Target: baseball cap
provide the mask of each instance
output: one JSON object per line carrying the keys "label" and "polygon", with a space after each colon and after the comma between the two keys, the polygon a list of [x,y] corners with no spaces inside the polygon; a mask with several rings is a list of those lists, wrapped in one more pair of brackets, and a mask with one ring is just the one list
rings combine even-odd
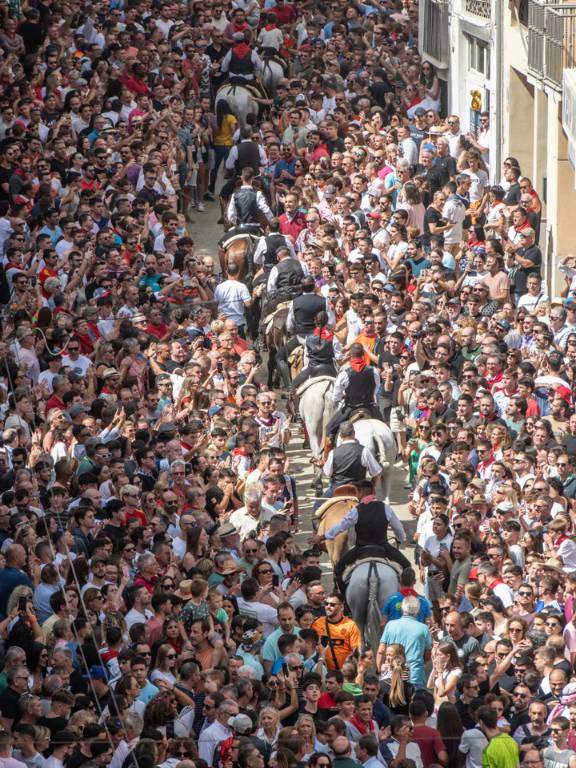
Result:
{"label": "baseball cap", "polygon": [[241,734],[250,734],[254,727],[252,720],[248,715],[243,714],[239,714],[235,716],[228,719],[228,726],[233,730]]}
{"label": "baseball cap", "polygon": [[414,112],[414,115],[420,117],[425,115],[426,114],[426,110],[425,109],[421,107],[417,107]]}

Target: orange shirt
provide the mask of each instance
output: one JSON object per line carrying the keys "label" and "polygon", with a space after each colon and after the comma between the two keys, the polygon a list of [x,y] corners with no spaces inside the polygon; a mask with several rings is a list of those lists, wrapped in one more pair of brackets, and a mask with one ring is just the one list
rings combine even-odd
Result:
{"label": "orange shirt", "polygon": [[328,670],[334,670],[340,668],[349,656],[356,648],[360,649],[362,644],[361,634],[359,628],[353,620],[345,616],[338,622],[334,623],[330,622],[328,626],[329,632],[327,630],[327,622],[326,617],[321,617],[313,623],[312,628],[318,633],[321,643],[326,649],[325,659]]}

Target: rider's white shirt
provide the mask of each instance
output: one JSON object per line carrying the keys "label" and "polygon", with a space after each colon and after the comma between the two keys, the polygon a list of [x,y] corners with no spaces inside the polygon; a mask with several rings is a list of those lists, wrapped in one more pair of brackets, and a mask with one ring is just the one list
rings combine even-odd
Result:
{"label": "rider's white shirt", "polygon": [[[348,511],[342,520],[338,523],[330,528],[324,535],[327,540],[331,540],[340,534],[357,524],[358,518],[358,508],[354,507]],[[406,539],[406,534],[403,525],[389,505],[384,503],[385,513],[389,523],[400,543],[403,543]]]}

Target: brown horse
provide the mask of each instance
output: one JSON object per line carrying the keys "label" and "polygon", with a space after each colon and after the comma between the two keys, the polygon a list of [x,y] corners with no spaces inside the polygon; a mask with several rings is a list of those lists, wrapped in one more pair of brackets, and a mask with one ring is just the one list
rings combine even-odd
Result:
{"label": "brown horse", "polygon": [[219,247],[219,256],[222,274],[228,276],[228,269],[231,264],[236,264],[239,269],[239,280],[243,282],[248,270],[248,256],[249,250],[253,248],[253,236],[247,233],[239,234],[231,234],[229,237],[225,236],[221,241]]}
{"label": "brown horse", "polygon": [[288,300],[277,305],[271,313],[267,314],[261,320],[261,331],[265,345],[268,351],[268,373],[267,384],[270,389],[274,386],[274,382],[276,370],[275,360],[277,351],[285,344],[285,329],[286,320],[290,308],[291,300]]}
{"label": "brown horse", "polygon": [[[342,520],[347,513],[358,504],[357,491],[354,485],[349,484],[341,486],[334,491],[333,497],[329,499],[316,510],[316,518],[320,520],[318,528],[318,534],[323,534]],[[325,543],[326,550],[333,567],[338,563],[348,548],[348,531]]]}

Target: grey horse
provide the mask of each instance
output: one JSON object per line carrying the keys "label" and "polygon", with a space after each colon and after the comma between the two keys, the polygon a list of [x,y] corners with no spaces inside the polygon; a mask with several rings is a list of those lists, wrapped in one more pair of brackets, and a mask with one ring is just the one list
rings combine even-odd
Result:
{"label": "grey horse", "polygon": [[371,560],[367,562],[361,562],[353,568],[346,589],[346,600],[352,612],[352,617],[361,630],[364,647],[371,647],[375,655],[376,654],[382,632],[381,625],[382,609],[387,599],[399,590],[399,583],[395,570],[388,565],[377,560]]}

